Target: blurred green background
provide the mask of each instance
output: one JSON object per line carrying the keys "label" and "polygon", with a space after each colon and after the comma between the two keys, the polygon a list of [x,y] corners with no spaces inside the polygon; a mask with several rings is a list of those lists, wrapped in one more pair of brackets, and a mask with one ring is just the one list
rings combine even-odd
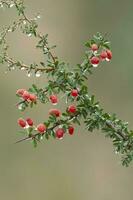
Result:
{"label": "blurred green background", "polygon": [[[33,149],[31,144],[27,143],[22,143],[14,146],[14,142],[22,136],[16,131],[20,129],[15,121],[24,114],[16,109],[15,104],[17,100],[15,93],[18,88],[28,88],[33,82],[39,85],[45,85],[46,81],[42,78],[38,79],[33,78],[29,79],[24,73],[18,72],[4,73],[6,66],[1,66],[0,75],[0,167],[0,199],[5,200],[39,200],[43,199],[52,200],[89,200],[131,200],[133,197],[133,162],[129,168],[125,168],[121,166],[119,157],[114,154],[112,144],[109,139],[105,139],[101,131],[90,134],[82,127],[77,127],[74,137],[66,136],[62,141],[53,140],[45,141],[40,144],[37,149]],[[104,33],[108,32],[108,36],[112,43],[113,59],[111,63],[104,64],[95,70],[94,75],[89,77],[88,85],[91,93],[94,93],[104,109],[109,112],[116,112],[120,118],[130,122],[130,127],[133,127],[133,121],[132,117],[133,111],[132,107],[133,97],[133,91],[132,89],[133,83],[133,0],[122,1],[110,0],[55,0],[26,0],[27,8],[27,13],[31,16],[37,12],[41,13],[42,17],[39,23],[41,32],[49,33],[49,40],[51,44],[57,44],[56,54],[64,61],[74,64],[81,62],[85,49],[83,45],[86,40],[98,31]],[[39,61],[42,56],[34,47],[36,40],[28,39],[18,32],[13,35],[11,34],[8,38],[11,42],[10,54],[16,58],[24,60],[28,63],[35,61]],[[26,110],[24,117],[32,116],[36,122],[40,122],[47,117],[49,105],[40,105],[35,108]],[[9,10],[0,10],[0,27],[11,22],[16,16],[14,9]]]}

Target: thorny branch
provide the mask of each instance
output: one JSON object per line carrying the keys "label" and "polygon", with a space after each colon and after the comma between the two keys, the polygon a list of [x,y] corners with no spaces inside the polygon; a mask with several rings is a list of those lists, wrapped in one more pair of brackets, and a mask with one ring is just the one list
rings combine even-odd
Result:
{"label": "thorny branch", "polygon": [[[29,19],[25,13],[25,8],[23,0],[2,0],[0,3],[0,7],[10,8],[15,7],[18,14],[18,21],[14,21],[12,25],[4,29],[3,30],[0,35],[0,44],[1,48],[0,59],[0,63],[7,63],[9,70],[16,68],[25,70],[29,74],[34,72],[38,77],[46,73],[49,82],[45,88],[38,88],[35,84],[27,91],[21,89],[16,93],[20,101],[17,105],[23,111],[29,106],[33,107],[39,100],[43,103],[58,101],[57,95],[60,96],[63,92],[67,106],[66,110],[60,114],[59,110],[55,109],[54,112],[54,116],[49,116],[48,120],[43,123],[40,127],[33,126],[31,118],[28,127],[23,119],[19,121],[20,125],[24,127],[27,135],[26,137],[16,142],[18,143],[27,140],[32,140],[35,146],[45,136],[47,140],[51,136],[56,137],[56,131],[61,127],[62,134],[66,133],[73,134],[73,124],[80,124],[80,118],[84,121],[85,125],[89,132],[91,132],[96,129],[100,129],[104,132],[106,137],[109,137],[112,141],[116,152],[120,154],[122,158],[122,164],[127,167],[133,159],[133,130],[128,130],[128,123],[118,119],[116,115],[112,114],[104,113],[103,109],[100,108],[99,103],[95,101],[94,95],[90,95],[85,81],[88,79],[88,75],[92,73],[92,69],[98,66],[104,61],[110,61],[112,57],[112,53],[110,50],[110,42],[105,37],[98,33],[91,39],[86,42],[87,52],[86,50],[83,62],[75,67],[70,66],[64,62],[59,61],[57,57],[53,53],[53,51],[48,42],[48,35],[42,35],[38,30],[37,18]],[[10,32],[15,32],[18,28],[29,37],[33,36],[38,39],[37,48],[40,49],[47,60],[46,61],[41,61],[39,65],[35,63],[28,65],[21,61],[17,61],[9,56],[7,51],[9,47],[6,36]],[[46,130],[42,132],[42,128]]]}

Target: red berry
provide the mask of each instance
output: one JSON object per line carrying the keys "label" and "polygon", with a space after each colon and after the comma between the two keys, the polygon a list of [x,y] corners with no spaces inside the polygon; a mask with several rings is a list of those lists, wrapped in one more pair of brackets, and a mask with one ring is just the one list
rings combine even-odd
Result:
{"label": "red berry", "polygon": [[22,96],[24,100],[28,100],[30,96],[30,95],[28,91],[24,91],[23,95]]}
{"label": "red berry", "polygon": [[22,96],[23,94],[26,90],[24,89],[18,89],[16,92],[17,95]]}
{"label": "red berry", "polygon": [[56,131],[56,137],[60,139],[63,138],[64,132],[65,132],[63,128],[58,128]]}
{"label": "red berry", "polygon": [[112,52],[110,50],[106,50],[107,55],[107,59],[105,60],[110,61],[112,58]]}
{"label": "red berry", "polygon": [[72,105],[71,104],[68,108],[68,112],[73,113],[77,112],[76,111],[76,106]]}
{"label": "red berry", "polygon": [[60,117],[61,114],[59,110],[57,109],[51,109],[49,112],[50,115],[53,115],[57,117]]}
{"label": "red berry", "polygon": [[43,124],[39,124],[37,127],[37,131],[40,133],[42,133],[46,132],[46,126]]}
{"label": "red berry", "polygon": [[35,102],[37,100],[37,96],[34,94],[30,94],[29,96],[29,100],[33,102]]}
{"label": "red berry", "polygon": [[97,44],[92,44],[91,49],[93,51],[97,51],[98,49],[98,48]]}
{"label": "red berry", "polygon": [[26,121],[24,119],[20,118],[19,120],[18,118],[18,124],[23,128],[27,127],[26,126]]}
{"label": "red berry", "polygon": [[90,63],[94,66],[92,67],[97,67],[100,61],[99,57],[93,56],[90,61],[92,62]]}
{"label": "red berry", "polygon": [[104,60],[107,58],[107,52],[106,51],[102,51],[100,55],[100,57],[103,61]]}
{"label": "red berry", "polygon": [[58,100],[57,96],[55,95],[51,95],[50,98],[51,103],[53,104],[57,104]]}
{"label": "red berry", "polygon": [[78,90],[77,89],[73,89],[71,92],[71,94],[73,97],[77,97],[78,95]]}
{"label": "red berry", "polygon": [[69,126],[68,129],[68,133],[71,135],[73,135],[74,131],[74,127],[73,126]]}
{"label": "red berry", "polygon": [[29,126],[33,126],[33,120],[31,118],[27,118],[26,121]]}

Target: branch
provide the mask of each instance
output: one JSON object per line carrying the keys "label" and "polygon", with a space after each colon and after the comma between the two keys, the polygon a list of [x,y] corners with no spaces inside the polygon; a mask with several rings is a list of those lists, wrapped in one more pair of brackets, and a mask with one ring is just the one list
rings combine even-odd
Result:
{"label": "branch", "polygon": [[[43,35],[39,33],[38,29],[37,19],[29,19],[25,13],[25,7],[22,0],[17,0],[7,1],[0,1],[0,5],[10,8],[14,5],[18,13],[19,20],[12,25],[5,29],[1,34],[0,44],[2,49],[0,59],[1,63],[7,62],[9,66],[7,67],[18,66],[21,70],[24,69],[29,72],[34,69],[35,73],[39,72],[46,72],[47,74],[48,83],[47,87],[39,89],[34,85],[27,91],[25,91],[26,95],[32,95],[32,97],[35,97],[35,101],[31,101],[29,96],[24,99],[23,94],[18,95],[21,100],[17,105],[25,104],[24,109],[29,105],[32,107],[35,102],[36,104],[36,97],[43,103],[45,103],[51,99],[52,94],[57,101],[59,97],[63,92],[67,105],[66,110],[62,114],[60,120],[57,120],[60,114],[60,110],[55,109],[57,114],[56,117],[50,116],[47,122],[42,123],[47,125],[47,131],[40,134],[41,132],[38,133],[36,129],[33,125],[31,118],[29,122],[21,119],[19,124],[22,128],[26,127],[26,129],[28,136],[16,142],[17,143],[28,140],[32,140],[36,143],[40,141],[40,137],[44,135],[46,137],[51,136],[51,133],[56,134],[54,129],[61,125],[67,134],[67,132],[72,133],[69,129],[71,123],[80,125],[79,117],[83,119],[88,131],[92,131],[96,129],[99,129],[105,132],[105,136],[111,137],[116,152],[120,154],[122,158],[122,165],[128,166],[133,159],[133,130],[128,130],[128,124],[117,118],[116,115],[111,115],[102,111],[104,110],[100,108],[99,103],[94,100],[94,95],[88,94],[88,88],[85,81],[88,79],[88,75],[92,73],[92,69],[98,67],[102,62],[106,61],[110,61],[112,58],[112,53],[110,49],[110,42],[103,36],[99,33],[93,36],[93,38],[88,40],[85,45],[87,47],[87,51],[85,53],[84,59],[81,64],[77,64],[74,68],[63,62],[59,61],[57,57],[52,53],[52,48],[48,42],[48,35]],[[46,64],[41,61],[39,65],[37,63],[28,65],[9,57],[7,51],[8,47],[6,39],[7,32],[14,32],[19,27],[21,31],[28,36],[35,36],[38,40],[36,47],[40,49],[46,58]],[[29,126],[27,128],[27,122]],[[24,90],[19,90],[22,92]]]}
{"label": "branch", "polygon": [[[54,129],[60,125],[62,125],[68,123],[72,121],[76,118],[79,118],[77,117],[81,115],[78,113],[76,114],[73,116],[72,116],[65,120],[58,120],[52,127],[48,128],[46,132],[42,133],[41,136],[46,135],[48,133],[49,135],[49,132],[54,131]],[[36,139],[35,140],[37,139],[37,136],[40,136],[40,133],[35,133],[37,134],[30,134],[26,137],[19,140],[15,142],[16,144],[24,141]],[[40,143],[40,140],[39,141]]]}
{"label": "branch", "polygon": [[10,58],[7,56],[5,56],[5,61],[9,64],[11,64],[11,66],[16,66],[20,67],[21,70],[27,70],[28,71],[33,69],[33,71],[34,69],[36,74],[38,71],[43,72],[45,71],[46,73],[56,70],[52,67],[47,67],[43,68],[36,66],[36,67],[31,64],[30,66],[26,65],[27,64],[23,64],[19,61],[16,61],[11,58]]}

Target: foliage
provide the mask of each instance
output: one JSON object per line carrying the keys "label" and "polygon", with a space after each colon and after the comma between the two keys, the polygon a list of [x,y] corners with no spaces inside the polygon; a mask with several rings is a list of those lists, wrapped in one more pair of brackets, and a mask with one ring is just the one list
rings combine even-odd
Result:
{"label": "foliage", "polygon": [[[58,96],[63,93],[64,94],[64,98],[67,104],[66,110],[62,113],[57,109],[50,111],[48,120],[42,123],[45,125],[46,129],[42,126],[34,126],[31,121],[26,121],[26,125],[22,118],[18,123],[21,127],[23,126],[26,137],[18,141],[19,142],[26,140],[32,140],[35,147],[43,138],[48,139],[51,137],[56,138],[61,138],[59,130],[63,130],[62,137],[64,133],[72,134],[73,130],[72,128],[74,124],[80,125],[81,120],[83,121],[88,131],[91,132],[96,129],[100,129],[108,137],[112,140],[114,146],[115,152],[121,155],[122,164],[127,167],[133,159],[133,131],[128,129],[128,123],[119,120],[115,114],[111,114],[105,113],[96,100],[94,95],[90,95],[85,81],[88,79],[89,74],[92,74],[93,69],[105,60],[110,61],[112,56],[110,49],[110,42],[104,38],[99,32],[86,42],[87,51],[85,52],[84,59],[81,64],[77,64],[75,68],[59,60],[58,57],[53,54],[53,49],[57,46],[50,46],[48,40],[48,34],[43,35],[39,33],[37,20],[41,17],[37,15],[32,19],[28,18],[25,12],[25,7],[22,0],[4,0],[0,2],[0,8],[15,8],[18,15],[17,20],[13,22],[10,26],[4,28],[0,34],[0,44],[1,48],[0,57],[0,63],[7,64],[7,70],[13,70],[15,69],[24,70],[29,77],[34,74],[36,77],[45,76],[49,79],[46,86],[38,89],[37,85],[33,85],[26,91],[17,91],[17,94],[19,101],[17,105],[19,110],[23,111],[28,107],[36,106],[39,101],[44,104],[55,101],[51,98],[57,98],[56,101],[58,101]],[[29,37],[35,37],[38,41],[35,47],[40,50],[44,56],[44,60],[39,63],[32,63],[28,65],[23,62],[9,56],[8,51],[9,46],[7,43],[7,34],[16,31],[18,29]],[[56,95],[56,97],[51,97],[51,95]],[[77,94],[74,93],[76,89]],[[59,112],[57,117],[58,110]]]}

